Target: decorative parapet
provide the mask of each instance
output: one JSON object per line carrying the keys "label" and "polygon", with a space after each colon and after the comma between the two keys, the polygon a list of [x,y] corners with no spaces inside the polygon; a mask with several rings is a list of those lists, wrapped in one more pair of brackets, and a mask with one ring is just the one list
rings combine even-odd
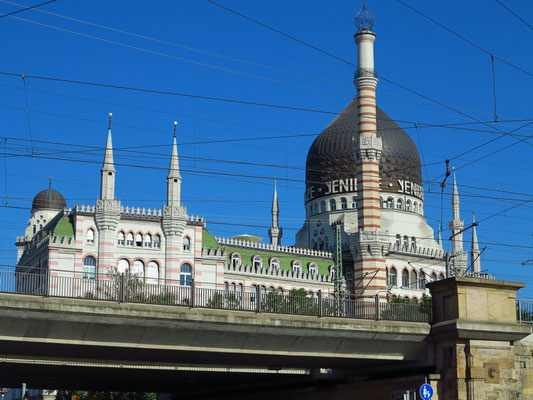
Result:
{"label": "decorative parapet", "polygon": [[495,280],[495,276],[491,274],[487,273],[475,272],[467,272],[462,275],[463,277],[474,278],[484,279],[491,280]]}
{"label": "decorative parapet", "polygon": [[420,255],[428,257],[445,259],[446,251],[429,247],[415,246],[411,246],[399,245],[395,243],[388,243],[388,249],[389,253],[392,252],[400,254],[413,255]]}
{"label": "decorative parapet", "polygon": [[294,280],[295,279],[311,282],[326,282],[333,283],[334,273],[326,274],[313,274],[302,272],[296,273],[292,270],[286,270],[271,268],[265,268],[263,267],[259,268],[247,265],[240,265],[236,266],[229,263],[225,266],[225,271],[229,272],[233,272],[241,274],[258,276],[283,279],[282,278]]}
{"label": "decorative parapet", "polygon": [[202,250],[202,255],[203,257],[207,256],[216,257],[226,257],[227,255],[226,250],[223,248],[210,248],[203,247]]}
{"label": "decorative parapet", "polygon": [[331,259],[333,258],[333,254],[329,252],[325,251],[315,250],[307,248],[296,247],[280,246],[258,242],[252,242],[241,240],[237,240],[229,238],[215,237],[215,238],[220,245],[226,246],[230,246],[250,248],[254,249],[272,251],[297,255],[312,257],[317,257]]}
{"label": "decorative parapet", "polygon": [[131,207],[125,206],[127,207],[121,207],[120,213],[123,215],[134,216],[160,217],[162,216],[162,210],[160,209],[155,209],[147,208],[149,209],[138,207]]}

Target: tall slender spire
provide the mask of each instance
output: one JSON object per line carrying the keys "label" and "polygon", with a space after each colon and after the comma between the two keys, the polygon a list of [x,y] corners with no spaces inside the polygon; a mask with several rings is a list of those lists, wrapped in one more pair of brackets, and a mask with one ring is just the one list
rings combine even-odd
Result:
{"label": "tall slender spire", "polygon": [[472,272],[477,273],[481,272],[481,264],[480,255],[481,253],[479,249],[478,242],[476,227],[475,222],[475,215],[476,214],[472,213],[472,243],[471,254],[470,252],[471,258]]}
{"label": "tall slender spire", "polygon": [[281,244],[282,230],[279,226],[279,210],[277,190],[277,183],[275,178],[274,183],[274,190],[272,204],[271,212],[272,216],[272,225],[268,231],[270,239],[272,245],[277,246]]}
{"label": "tall slender spire", "polygon": [[453,215],[453,219],[456,220],[460,219],[460,209],[459,205],[460,205],[458,192],[456,179],[455,168],[454,166],[453,171],[453,195],[452,199]]}
{"label": "tall slender spire", "polygon": [[115,183],[115,175],[116,171],[114,167],[113,149],[112,142],[111,125],[111,121],[112,113],[109,113],[108,133],[105,151],[103,166],[101,170],[101,199],[114,199]]}
{"label": "tall slender spire", "polygon": [[173,141],[169,173],[167,177],[167,206],[180,206],[181,197],[181,176],[179,170],[179,161],[177,147],[177,140],[176,135],[177,125],[177,121],[174,121],[174,128]]}
{"label": "tall slender spire", "polygon": [[464,222],[460,217],[459,197],[458,193],[455,170],[455,167],[453,170],[453,193],[452,198],[453,218],[449,224],[452,235],[452,252],[454,268],[454,273],[460,275],[465,272],[468,265],[468,254],[463,249],[463,234]]}

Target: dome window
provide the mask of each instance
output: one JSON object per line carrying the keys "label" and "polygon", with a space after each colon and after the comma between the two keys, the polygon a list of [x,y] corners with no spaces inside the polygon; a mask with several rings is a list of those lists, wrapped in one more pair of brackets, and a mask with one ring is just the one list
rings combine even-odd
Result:
{"label": "dome window", "polygon": [[317,273],[318,269],[318,267],[316,263],[310,263],[308,267],[308,271],[310,276],[312,277]]}
{"label": "dome window", "polygon": [[[352,203],[351,207],[355,209],[356,207],[357,209],[357,197],[353,196],[352,199]],[[382,200],[380,197],[380,206],[382,206]]]}
{"label": "dome window", "polygon": [[347,199],[343,197],[342,199],[341,197],[341,209],[345,210],[345,209],[349,208],[347,206]]}
{"label": "dome window", "polygon": [[313,206],[313,213],[314,215],[318,214],[318,205],[316,202]]}
{"label": "dome window", "polygon": [[392,197],[389,197],[386,202],[385,208],[392,209],[393,207],[394,201]]}
{"label": "dome window", "polygon": [[321,213],[325,213],[326,211],[326,203],[327,202],[323,201],[321,203],[320,209]]}
{"label": "dome window", "polygon": [[411,211],[411,202],[412,201],[408,200],[406,202],[406,211]]}
{"label": "dome window", "polygon": [[301,265],[302,265],[300,261],[296,260],[294,262],[293,260],[292,270],[293,268],[293,272],[297,277],[301,272]]}
{"label": "dome window", "polygon": [[403,200],[399,198],[400,199],[397,199],[396,205],[396,209],[401,210],[403,209]]}
{"label": "dome window", "polygon": [[253,267],[256,269],[261,269],[263,264],[263,260],[261,256],[259,255],[255,255],[253,258]]}
{"label": "dome window", "polygon": [[335,199],[331,199],[330,202],[330,211],[336,211],[336,203]]}
{"label": "dome window", "polygon": [[274,257],[270,259],[270,268],[277,272],[279,271],[280,263],[279,259]]}
{"label": "dome window", "polygon": [[231,257],[231,264],[233,268],[237,268],[241,266],[241,257],[239,253],[233,253]]}
{"label": "dome window", "polygon": [[418,213],[418,204],[415,200],[414,205],[414,209],[412,210],[416,213]]}

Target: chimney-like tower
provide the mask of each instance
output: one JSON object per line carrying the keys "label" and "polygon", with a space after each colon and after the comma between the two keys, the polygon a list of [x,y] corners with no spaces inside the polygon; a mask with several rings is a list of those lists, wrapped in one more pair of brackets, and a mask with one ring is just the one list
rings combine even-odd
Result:
{"label": "chimney-like tower", "polygon": [[[358,232],[353,236],[351,249],[354,256],[354,266],[355,284],[366,288],[365,296],[378,294],[382,297],[386,298],[386,268],[384,254],[386,239],[384,234],[381,230],[380,211],[380,181],[379,166],[382,150],[382,141],[377,135],[376,102],[376,89],[378,81],[374,66],[374,44],[376,36],[372,29],[374,22],[374,16],[366,9],[365,0],[354,20],[358,31],[354,36],[357,47],[358,68],[355,72],[354,84],[357,90],[358,136],[354,141],[354,148],[357,164],[357,193],[358,215]],[[367,274],[372,271],[377,271],[377,274]]]}
{"label": "chimney-like tower", "polygon": [[271,212],[272,216],[272,225],[269,229],[268,232],[270,239],[270,241],[273,246],[277,246],[281,245],[282,230],[279,226],[279,210],[276,180],[274,183],[274,192],[273,196]]}

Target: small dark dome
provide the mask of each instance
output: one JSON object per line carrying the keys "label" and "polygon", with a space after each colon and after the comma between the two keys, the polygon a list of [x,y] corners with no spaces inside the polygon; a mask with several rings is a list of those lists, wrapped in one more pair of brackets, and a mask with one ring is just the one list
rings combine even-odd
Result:
{"label": "small dark dome", "polygon": [[[347,180],[356,177],[356,164],[353,147],[353,140],[358,134],[357,99],[354,99],[322,132],[315,140],[309,150],[306,165],[306,189],[312,189],[312,195],[308,192],[307,199],[323,197],[328,192],[327,183],[337,180]],[[398,180],[408,181],[421,185],[422,183],[420,155],[412,138],[378,107],[376,107],[377,126],[378,136],[382,138],[383,150],[380,165],[381,191],[396,192],[400,189]]]}
{"label": "small dark dome", "polygon": [[33,200],[32,207],[32,211],[41,209],[63,210],[66,206],[66,202],[63,196],[57,191],[50,188],[42,191],[37,194]]}

